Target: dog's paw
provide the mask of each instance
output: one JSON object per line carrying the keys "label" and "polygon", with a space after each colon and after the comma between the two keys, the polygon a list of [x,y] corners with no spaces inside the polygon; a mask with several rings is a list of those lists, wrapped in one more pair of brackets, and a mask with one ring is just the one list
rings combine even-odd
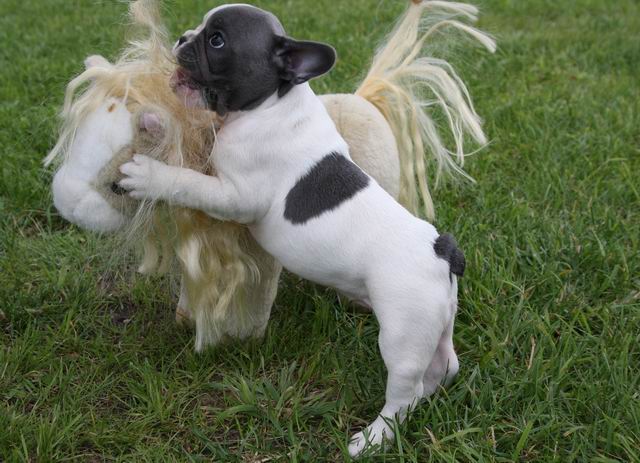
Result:
{"label": "dog's paw", "polygon": [[131,161],[124,164],[120,167],[120,172],[126,176],[117,184],[128,191],[131,197],[138,200],[160,200],[165,199],[167,188],[171,180],[171,167],[161,162],[144,155],[135,155]]}
{"label": "dog's paw", "polygon": [[387,440],[393,439],[394,433],[390,427],[382,417],[378,417],[373,423],[364,430],[354,435],[351,439],[348,448],[349,453],[351,457],[356,458],[360,457],[366,454],[374,453],[382,447]]}

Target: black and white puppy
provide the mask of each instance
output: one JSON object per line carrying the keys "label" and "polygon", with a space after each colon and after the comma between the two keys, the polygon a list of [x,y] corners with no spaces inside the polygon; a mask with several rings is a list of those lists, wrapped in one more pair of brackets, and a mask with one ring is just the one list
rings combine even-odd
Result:
{"label": "black and white puppy", "polygon": [[463,275],[464,258],[450,235],[440,235],[432,225],[411,215],[350,159],[348,147],[307,81],[330,71],[335,61],[335,51],[328,45],[289,39],[276,16],[252,6],[233,4],[212,9],[197,30],[187,32],[176,44],[175,53],[181,68],[173,83],[191,104],[203,104],[227,118],[218,134],[212,158],[218,174],[216,178],[191,170],[169,166],[140,154],[121,168],[126,177],[119,183],[136,199],[163,200],[173,205],[202,210],[214,218],[247,224],[255,239],[290,271],[317,283],[328,286],[373,309],[380,324],[379,347],[388,372],[385,404],[377,419],[364,431],[352,437],[349,447],[350,455],[359,455],[368,443],[377,444],[393,436],[391,419],[403,420],[411,407],[454,377],[459,367],[451,338],[457,305],[457,276]]}

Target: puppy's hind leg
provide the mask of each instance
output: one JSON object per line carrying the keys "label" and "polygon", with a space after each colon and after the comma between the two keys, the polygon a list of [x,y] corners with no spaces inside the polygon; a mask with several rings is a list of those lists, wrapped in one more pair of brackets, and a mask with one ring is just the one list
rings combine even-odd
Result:
{"label": "puppy's hind leg", "polygon": [[423,383],[423,396],[427,397],[436,392],[439,386],[447,387],[452,383],[459,370],[459,362],[453,346],[453,339],[454,315],[440,338],[436,352],[424,376]]}
{"label": "puppy's hind leg", "polygon": [[381,444],[384,440],[393,438],[392,421],[402,422],[410,410],[424,395],[423,379],[437,348],[447,320],[446,304],[433,303],[436,298],[422,290],[412,292],[417,296],[408,301],[406,295],[399,297],[396,302],[371,300],[380,325],[379,347],[388,372],[385,404],[377,419],[363,431],[352,437],[349,447],[349,454],[354,457],[360,455],[367,446]]}

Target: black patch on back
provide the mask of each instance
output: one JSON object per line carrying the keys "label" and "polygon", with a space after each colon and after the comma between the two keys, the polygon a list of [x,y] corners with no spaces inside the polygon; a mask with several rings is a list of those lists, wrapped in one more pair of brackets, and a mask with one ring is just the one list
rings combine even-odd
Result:
{"label": "black patch on back", "polygon": [[358,166],[341,154],[334,152],[325,157],[303,176],[289,192],[286,198],[284,217],[292,223],[298,225],[303,224],[311,219],[336,208],[354,196],[369,185],[370,179]]}
{"label": "black patch on back", "polygon": [[450,234],[443,234],[436,239],[433,246],[435,252],[438,257],[448,261],[450,268],[450,272],[461,278],[464,274],[466,263],[463,252],[457,247],[456,239]]}

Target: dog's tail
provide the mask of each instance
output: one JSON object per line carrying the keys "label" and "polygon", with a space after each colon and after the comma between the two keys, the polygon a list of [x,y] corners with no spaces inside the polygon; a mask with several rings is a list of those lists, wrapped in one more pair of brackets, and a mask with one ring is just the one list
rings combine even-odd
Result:
{"label": "dog's tail", "polygon": [[[490,36],[464,23],[476,21],[478,11],[476,7],[467,4],[444,1],[411,0],[411,5],[383,45],[376,53],[370,71],[356,92],[377,107],[385,117],[393,130],[399,148],[401,168],[401,186],[400,201],[413,212],[418,213],[422,201],[428,218],[434,218],[434,209],[426,178],[426,149],[435,160],[437,167],[436,183],[443,172],[456,172],[470,178],[462,169],[465,154],[464,145],[465,135],[469,135],[481,145],[487,144],[486,138],[466,87],[451,65],[445,60],[431,56],[437,43],[435,39],[447,29],[454,29],[479,42],[491,52],[495,51],[496,45]],[[436,108],[440,110],[452,135],[456,149],[447,149],[438,132],[433,112]]]}

